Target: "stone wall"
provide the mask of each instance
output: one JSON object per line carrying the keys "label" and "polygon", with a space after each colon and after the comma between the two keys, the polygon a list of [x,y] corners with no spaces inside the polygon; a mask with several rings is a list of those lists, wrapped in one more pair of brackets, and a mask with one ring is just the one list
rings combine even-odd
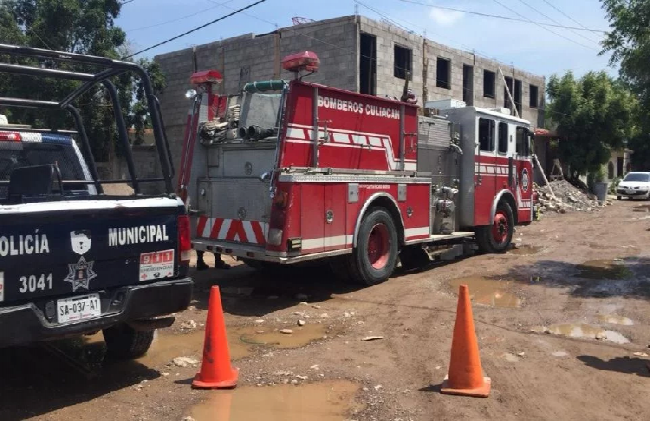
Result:
{"label": "stone wall", "polygon": [[[138,179],[153,178],[162,178],[160,160],[154,145],[142,145],[140,146],[132,146],[132,153],[136,174]],[[125,158],[117,156],[112,162],[97,163],[98,172],[101,179],[129,179],[130,177],[127,164]],[[153,183],[140,183],[141,192],[146,195],[155,195],[164,193],[164,182],[155,182]]]}

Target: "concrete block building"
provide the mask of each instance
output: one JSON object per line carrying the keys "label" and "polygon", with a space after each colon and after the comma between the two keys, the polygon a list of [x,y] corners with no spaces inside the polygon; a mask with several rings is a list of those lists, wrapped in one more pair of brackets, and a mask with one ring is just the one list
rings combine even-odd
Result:
{"label": "concrete block building", "polygon": [[[165,54],[154,57],[166,75],[168,86],[160,96],[161,106],[169,139],[175,156],[180,156],[180,145],[189,105],[184,96],[185,91],[190,88],[189,78],[193,71],[195,58],[198,70],[217,69],[224,75],[221,93],[234,94],[248,81],[283,78],[290,79],[292,75],[282,70],[281,61],[284,56],[306,50],[314,51],[321,60],[320,72],[308,77],[310,81],[373,95],[396,97],[401,96],[406,78],[410,75],[409,86],[417,96],[419,106],[430,100],[452,99],[463,100],[469,105],[493,108],[517,108],[522,117],[529,120],[535,127],[543,125],[543,117],[545,78],[477,55],[440,44],[392,25],[360,16],[347,16],[278,29],[272,32],[258,35],[251,33],[198,46]],[[514,99],[514,104],[510,103],[505,90],[506,82]],[[505,81],[499,70],[505,75]]]}

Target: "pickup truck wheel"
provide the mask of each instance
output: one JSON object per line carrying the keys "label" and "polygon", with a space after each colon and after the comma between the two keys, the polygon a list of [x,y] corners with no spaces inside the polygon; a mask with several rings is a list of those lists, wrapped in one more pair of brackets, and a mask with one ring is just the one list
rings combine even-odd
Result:
{"label": "pickup truck wheel", "polygon": [[367,285],[375,285],[387,280],[393,272],[396,265],[399,252],[396,226],[390,214],[384,208],[376,208],[364,217],[360,226],[357,239],[357,246],[354,250],[350,260],[351,277],[355,282]]}
{"label": "pickup truck wheel", "polygon": [[120,324],[103,330],[103,334],[107,349],[107,355],[117,359],[135,359],[144,356],[151,346],[154,336],[154,331],[137,331],[125,324]]}
{"label": "pickup truck wheel", "polygon": [[489,226],[485,226],[477,227],[476,232],[476,237],[479,248],[482,252],[489,253],[501,253],[507,250],[511,243],[514,231],[514,218],[512,209],[506,202],[499,202],[495,214],[493,224]]}

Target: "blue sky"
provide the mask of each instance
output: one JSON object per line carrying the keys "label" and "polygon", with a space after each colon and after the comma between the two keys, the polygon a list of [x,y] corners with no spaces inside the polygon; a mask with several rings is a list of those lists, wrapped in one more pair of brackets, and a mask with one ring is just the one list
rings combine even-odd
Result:
{"label": "blue sky", "polygon": [[[579,76],[590,70],[604,70],[615,76],[617,69],[608,66],[608,55],[599,57],[601,33],[552,28],[559,36],[532,23],[513,22],[427,7],[397,0],[359,0],[358,10],[360,14],[379,20],[387,17],[406,27],[435,41],[486,56],[531,72],[548,76],[571,69]],[[134,0],[122,7],[122,13],[117,22],[126,32],[133,49],[137,51],[224,15],[251,3],[256,0]],[[141,55],[147,57],[249,32],[262,33],[273,31],[276,23],[279,27],[290,26],[292,17],[299,16],[316,20],[355,14],[355,0],[269,0],[248,10]],[[608,23],[598,0],[411,0],[421,3],[520,18],[515,12],[531,20],[593,29],[608,30]]]}

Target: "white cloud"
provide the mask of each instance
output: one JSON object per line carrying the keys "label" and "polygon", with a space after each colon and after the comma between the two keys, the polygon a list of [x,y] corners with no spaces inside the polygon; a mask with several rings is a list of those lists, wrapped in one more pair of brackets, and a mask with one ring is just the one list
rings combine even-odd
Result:
{"label": "white cloud", "polygon": [[433,21],[439,25],[444,27],[448,27],[454,25],[458,21],[464,17],[464,13],[456,11],[449,11],[438,9],[431,9],[430,16]]}

